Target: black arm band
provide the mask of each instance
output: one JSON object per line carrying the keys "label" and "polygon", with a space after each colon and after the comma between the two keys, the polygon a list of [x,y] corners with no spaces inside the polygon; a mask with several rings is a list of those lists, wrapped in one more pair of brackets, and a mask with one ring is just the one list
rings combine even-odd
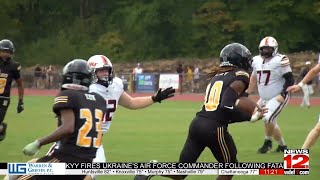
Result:
{"label": "black arm band", "polygon": [[231,107],[234,106],[235,103],[239,96],[238,94],[233,88],[229,87],[228,87],[224,93],[222,97],[221,103],[221,107],[224,108],[227,106],[227,107]]}
{"label": "black arm band", "polygon": [[233,123],[246,121],[250,121],[252,116],[246,113],[239,111],[241,110],[235,109],[236,110],[232,111],[231,119],[229,123],[229,124]]}
{"label": "black arm band", "polygon": [[288,92],[286,90],[288,87],[293,85],[294,83],[294,78],[292,72],[287,72],[289,73],[285,73],[283,76],[283,77],[285,80],[285,84],[283,85],[283,89],[281,93],[281,97],[282,95],[285,99],[285,95],[286,96]]}
{"label": "black arm band", "polygon": [[249,93],[245,92],[241,94],[240,97],[248,97],[249,95]]}

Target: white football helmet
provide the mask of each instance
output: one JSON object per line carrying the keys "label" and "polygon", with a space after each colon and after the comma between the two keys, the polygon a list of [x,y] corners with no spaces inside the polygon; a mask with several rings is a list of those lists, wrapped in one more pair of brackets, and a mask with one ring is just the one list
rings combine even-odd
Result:
{"label": "white football helmet", "polygon": [[262,48],[265,47],[272,47],[274,49],[272,53],[272,57],[276,55],[278,52],[278,44],[275,38],[271,37],[272,36],[268,36],[264,38],[263,38],[260,43],[259,45],[259,49],[261,56],[262,54]]}
{"label": "white football helmet", "polygon": [[[90,68],[92,68],[93,72],[93,82],[98,83],[107,87],[112,83],[113,75],[113,69],[111,61],[105,56],[103,55],[95,55],[91,57],[90,57],[88,61],[87,62]],[[96,72],[100,70],[105,70],[106,68],[109,72],[109,75],[102,78],[98,78]]]}

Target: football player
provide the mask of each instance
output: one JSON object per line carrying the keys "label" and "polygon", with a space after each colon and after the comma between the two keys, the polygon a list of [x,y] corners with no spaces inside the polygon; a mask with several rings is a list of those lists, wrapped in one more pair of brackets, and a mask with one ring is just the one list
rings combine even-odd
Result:
{"label": "football player", "polygon": [[[103,120],[102,127],[102,132],[107,133],[110,127],[112,120],[114,114],[117,108],[118,104],[128,109],[139,109],[147,107],[157,102],[161,103],[161,101],[174,96],[175,90],[171,87],[164,90],[159,89],[156,94],[152,96],[142,97],[132,97],[124,91],[124,86],[121,79],[117,77],[114,77],[113,71],[113,67],[111,62],[106,56],[102,55],[95,55],[91,57],[87,62],[91,69],[93,69],[93,84],[90,84],[89,91],[100,94],[106,101],[108,110]],[[104,151],[103,144],[98,148],[95,159],[94,158],[93,162],[106,162],[106,159]],[[48,153],[49,154],[59,148],[59,143],[57,143],[51,147]],[[93,179],[96,176],[92,176]]]}
{"label": "football player", "polygon": [[278,52],[278,44],[275,38],[269,36],[262,39],[259,45],[260,55],[255,56],[252,63],[253,71],[251,75],[250,81],[250,85],[247,91],[249,94],[253,92],[256,86],[258,86],[258,93],[260,97],[258,104],[267,106],[265,107],[269,110],[266,114],[264,118],[265,126],[265,140],[262,146],[258,149],[258,153],[266,153],[272,149],[272,137],[278,142],[278,146],[275,152],[283,152],[287,148],[279,126],[277,122],[277,118],[279,114],[287,104],[289,100],[289,95],[286,90],[290,86],[294,84],[294,80],[288,57],[279,53]]}
{"label": "football player", "polygon": [[[52,134],[38,139],[24,147],[23,152],[25,155],[32,156],[38,152],[41,146],[55,142],[59,142],[59,148],[54,150],[51,154],[38,159],[36,162],[92,162],[96,155],[97,148],[101,146],[102,132],[102,120],[106,110],[106,103],[103,97],[95,93],[89,93],[88,90],[92,80],[92,72],[85,60],[75,59],[66,65],[63,70],[63,80],[60,93],[56,97],[54,100],[53,110],[58,118],[58,127]],[[84,179],[86,175],[76,176],[37,176],[27,175],[18,178],[22,180],[31,179]]]}
{"label": "football player", "polygon": [[7,124],[3,122],[8,108],[10,103],[10,94],[12,81],[15,80],[18,88],[18,92],[19,98],[17,109],[17,113],[21,113],[24,109],[23,103],[24,93],[23,82],[21,77],[20,72],[21,67],[19,63],[16,62],[12,59],[15,52],[15,49],[13,44],[10,40],[6,39],[4,39],[0,41],[0,141],[4,140],[6,134]]}
{"label": "football player", "polygon": [[[304,95],[302,101],[300,105],[301,107],[305,107],[310,108],[310,94],[311,96],[314,92],[312,84],[313,84],[312,80],[308,82],[302,87],[302,90]],[[310,70],[312,65],[310,61],[306,61],[308,62],[305,62],[305,66],[302,70],[298,78],[297,77],[297,81],[302,80]]]}
{"label": "football player", "polygon": [[[290,92],[297,92],[301,90],[304,86],[320,73],[320,64],[318,64],[310,70],[300,82],[299,84],[288,87],[287,91]],[[319,118],[318,122],[315,126],[309,133],[303,145],[302,144],[302,149],[309,149],[313,146],[320,135],[320,115]]]}
{"label": "football player", "polygon": [[[139,109],[147,107],[153,104],[174,96],[175,90],[171,87],[164,90],[160,89],[157,92],[154,96],[140,97],[132,97],[123,90],[124,86],[121,79],[117,77],[114,77],[113,71],[113,67],[111,62],[106,56],[102,55],[95,55],[90,57],[88,61],[89,66],[93,69],[94,73],[93,84],[89,88],[90,92],[94,92],[99,94],[104,97],[107,103],[107,107],[108,111],[102,125],[102,129],[103,133],[108,132],[112,121],[113,116],[117,108],[118,104],[128,109]],[[103,146],[101,145],[98,150],[94,162],[106,162]]]}
{"label": "football player", "polygon": [[[265,111],[265,108],[259,108],[259,112],[252,115],[244,113],[239,109],[236,102],[239,97],[245,95],[245,92],[249,84],[249,72],[251,68],[251,53],[246,47],[238,43],[227,44],[221,51],[220,56],[220,67],[214,69],[212,73],[209,74],[211,79],[206,89],[205,100],[201,110],[196,115],[196,116],[190,124],[188,136],[180,155],[179,162],[184,162],[191,163],[196,162],[203,150],[208,147],[217,161],[222,163],[233,162],[237,162],[237,150],[232,137],[228,131],[228,125],[230,122],[236,122],[249,121],[254,122],[262,118]],[[183,179],[187,176],[181,175],[163,175],[166,177],[173,179]],[[153,176],[147,176],[137,175],[134,180],[146,180]],[[232,176],[227,176],[219,175],[217,179],[223,179],[227,180],[232,179]]]}

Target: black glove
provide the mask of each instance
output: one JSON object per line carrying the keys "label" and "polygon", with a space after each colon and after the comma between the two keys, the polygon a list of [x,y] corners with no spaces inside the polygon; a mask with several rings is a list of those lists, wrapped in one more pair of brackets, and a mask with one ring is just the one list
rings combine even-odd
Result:
{"label": "black glove", "polygon": [[161,103],[162,100],[173,97],[175,92],[175,91],[176,90],[171,87],[169,87],[162,91],[161,87],[153,97],[152,95],[152,99],[154,102],[158,102]]}
{"label": "black glove", "polygon": [[22,99],[21,101],[20,99],[17,107],[17,113],[21,113],[24,109],[23,103]]}

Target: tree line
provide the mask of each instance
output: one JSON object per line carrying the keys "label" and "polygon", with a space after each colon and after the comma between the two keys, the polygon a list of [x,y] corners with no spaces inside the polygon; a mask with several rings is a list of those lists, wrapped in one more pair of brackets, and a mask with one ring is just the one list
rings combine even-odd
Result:
{"label": "tree line", "polygon": [[219,56],[220,49],[229,42],[239,42],[249,47],[253,54],[258,53],[258,44],[263,37],[269,35],[274,37],[278,40],[280,52],[288,53],[309,50],[318,51],[320,36],[320,2],[316,0],[284,0],[280,1],[270,0],[137,0],[69,0],[65,1],[57,0],[3,0],[0,4],[0,19],[2,23],[0,33],[0,37],[11,39],[16,47],[16,57],[23,65],[46,64],[63,64],[74,58],[87,58],[94,54],[105,54],[114,62],[151,60],[164,58],[191,57],[203,58]]}

